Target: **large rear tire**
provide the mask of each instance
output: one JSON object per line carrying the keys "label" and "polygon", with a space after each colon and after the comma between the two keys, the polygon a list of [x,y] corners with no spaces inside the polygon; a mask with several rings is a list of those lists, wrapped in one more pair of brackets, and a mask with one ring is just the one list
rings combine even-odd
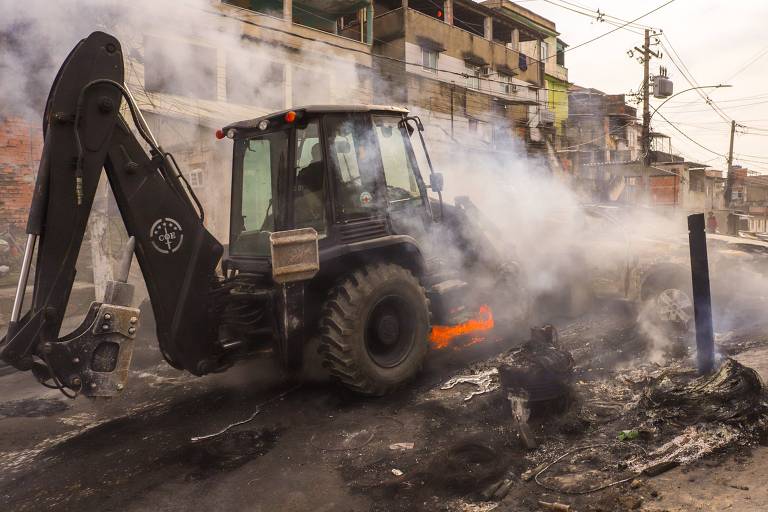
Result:
{"label": "large rear tire", "polygon": [[323,358],[323,365],[333,377],[355,392],[366,395],[379,396],[386,394],[414,377],[421,367],[427,352],[430,324],[429,303],[424,290],[416,277],[408,270],[395,264],[376,263],[364,266],[343,277],[331,291],[324,306],[320,322],[321,340],[319,351]]}

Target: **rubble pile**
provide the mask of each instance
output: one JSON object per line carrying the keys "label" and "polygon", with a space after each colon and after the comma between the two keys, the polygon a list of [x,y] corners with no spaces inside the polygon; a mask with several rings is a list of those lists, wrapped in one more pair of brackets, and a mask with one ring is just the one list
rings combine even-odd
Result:
{"label": "rubble pile", "polygon": [[[702,377],[680,360],[664,365],[637,362],[622,369],[594,372],[582,366],[575,366],[571,354],[560,347],[555,333],[534,329],[532,339],[523,346],[474,365],[426,394],[428,402],[452,409],[455,430],[472,423],[473,440],[434,449],[429,472],[420,476],[421,484],[430,486],[430,479],[469,503],[498,503],[501,511],[506,504],[529,505],[514,510],[540,510],[542,506],[533,498],[547,496],[550,502],[570,501],[571,510],[609,510],[628,500],[626,492],[642,478],[650,478],[679,465],[689,464],[717,451],[755,443],[768,427],[768,407],[758,373],[726,357],[714,373]],[[594,509],[589,498],[592,494],[602,504]]]}
{"label": "rubble pile", "polygon": [[665,418],[678,424],[698,424],[705,422],[717,421],[732,424],[752,423],[767,411],[762,394],[763,386],[759,376],[754,370],[743,365],[731,358],[726,358],[716,373],[696,378],[691,370],[682,370],[666,372],[652,381],[646,390],[641,404],[657,414],[663,414]]}

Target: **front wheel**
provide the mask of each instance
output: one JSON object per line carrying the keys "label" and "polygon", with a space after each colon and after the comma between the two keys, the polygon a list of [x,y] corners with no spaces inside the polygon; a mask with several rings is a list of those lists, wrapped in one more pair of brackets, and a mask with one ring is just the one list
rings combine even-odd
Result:
{"label": "front wheel", "polygon": [[673,332],[683,333],[689,331],[693,324],[694,317],[693,304],[690,281],[681,275],[655,276],[643,288],[643,310],[650,313],[650,317],[663,327]]}
{"label": "front wheel", "polygon": [[323,358],[323,365],[333,377],[354,391],[362,394],[378,396],[384,395],[412,378],[420,369],[427,352],[430,325],[429,304],[424,290],[416,277],[408,270],[398,265],[385,263],[377,263],[364,266],[343,277],[332,290],[324,306],[320,323],[322,340],[319,350]]}

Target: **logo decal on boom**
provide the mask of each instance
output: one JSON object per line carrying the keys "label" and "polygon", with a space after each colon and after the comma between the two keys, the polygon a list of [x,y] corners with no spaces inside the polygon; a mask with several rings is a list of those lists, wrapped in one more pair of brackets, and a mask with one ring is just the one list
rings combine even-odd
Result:
{"label": "logo decal on boom", "polygon": [[171,218],[159,218],[152,226],[150,232],[150,239],[154,248],[159,252],[165,254],[169,254],[175,252],[180,248],[183,241],[183,230],[180,224],[175,220]]}

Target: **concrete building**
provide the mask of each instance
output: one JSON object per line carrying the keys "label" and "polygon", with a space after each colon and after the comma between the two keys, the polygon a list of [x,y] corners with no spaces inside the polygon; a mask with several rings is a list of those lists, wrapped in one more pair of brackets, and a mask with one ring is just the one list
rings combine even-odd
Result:
{"label": "concrete building", "polygon": [[[541,152],[554,125],[554,116],[547,115],[544,64],[534,50],[548,37],[557,33],[540,25],[528,10],[521,10],[510,2],[484,2],[479,4],[469,0],[376,0],[375,5],[374,32],[374,65],[382,80],[375,82],[374,91],[376,102],[406,105],[432,127],[428,135],[431,145],[438,148],[459,142],[470,149],[485,151],[508,147],[513,140],[524,141],[529,150]],[[526,43],[532,43],[528,52],[524,49]]]}
{"label": "concrete building", "polygon": [[735,166],[732,174],[733,180],[732,190],[727,227],[730,234],[741,234],[749,236],[759,236],[768,239],[768,176],[758,175],[743,167]]}
{"label": "concrete building", "polygon": [[[214,138],[215,129],[233,121],[250,118],[297,105],[324,103],[371,103],[373,99],[371,43],[372,39],[372,1],[334,0],[305,2],[288,0],[211,0],[209,7],[179,11],[176,23],[147,23],[145,27],[123,26],[120,18],[109,30],[120,39],[125,57],[125,78],[155,135],[166,150],[172,152],[206,210],[206,226],[222,241],[228,240],[232,145]],[[18,235],[24,227],[40,156],[42,138],[40,118],[0,118],[0,234],[12,223]],[[86,240],[110,241],[80,252],[93,255],[93,263],[80,277],[86,277],[93,267],[94,282],[103,282],[111,259],[118,257],[124,232],[104,179],[97,195]],[[42,110],[50,83],[44,83],[39,98],[30,100]]]}
{"label": "concrete building", "polygon": [[[554,59],[541,60],[542,48],[557,48],[557,33],[552,22],[508,1],[430,0],[211,0],[209,8],[187,13],[177,23],[142,27],[116,25],[108,28],[119,37],[124,48],[127,82],[156,135],[167,150],[173,152],[207,211],[206,224],[218,238],[228,238],[231,147],[213,137],[215,129],[231,121],[259,116],[274,110],[315,103],[390,103],[407,105],[433,128],[428,133],[432,147],[459,140],[482,151],[492,151],[515,140],[540,153],[552,137],[556,119],[546,102],[561,103],[546,91],[547,76],[563,77]],[[6,121],[1,156],[5,195],[0,203],[0,217],[22,225],[36,170],[41,136],[38,119]],[[50,83],[40,89],[46,94]]]}
{"label": "concrete building", "polygon": [[520,5],[507,0],[486,0],[482,4],[493,9],[502,16],[513,19],[529,28],[534,32],[527,37],[520,38],[519,32],[513,36],[512,46],[528,56],[538,60],[543,64],[544,72],[544,88],[546,92],[546,101],[540,111],[540,118],[543,124],[554,124],[556,148],[564,145],[565,123],[568,117],[568,91],[570,84],[568,80],[568,71],[565,65],[565,52],[568,45],[559,38],[555,23]]}
{"label": "concrete building", "polygon": [[123,41],[126,58],[126,80],[158,138],[176,157],[206,209],[206,222],[217,237],[225,241],[228,235],[231,146],[214,140],[213,131],[229,122],[255,117],[294,106],[322,103],[371,103],[373,99],[371,46],[372,34],[372,3],[355,0],[333,0],[306,2],[287,0],[222,0],[212,4],[212,11],[194,14],[197,22],[209,24],[206,31],[170,30],[159,33],[145,33]]}
{"label": "concrete building", "polygon": [[[641,128],[636,117],[636,109],[626,104],[625,95],[610,95],[596,89],[572,85],[569,90],[568,117],[564,124],[566,129],[564,140],[559,145],[558,154],[566,172],[572,176],[573,185],[585,200],[599,200],[616,195],[617,180],[606,167],[638,161],[640,157],[640,138]],[[626,184],[631,192],[635,184],[631,180]],[[608,194],[609,189],[614,191]]]}

